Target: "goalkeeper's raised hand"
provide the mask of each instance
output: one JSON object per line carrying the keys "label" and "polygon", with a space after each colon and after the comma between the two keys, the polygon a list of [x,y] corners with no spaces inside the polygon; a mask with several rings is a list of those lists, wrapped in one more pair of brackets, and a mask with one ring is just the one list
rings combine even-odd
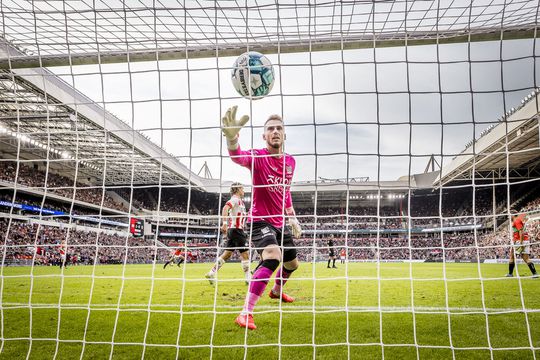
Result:
{"label": "goalkeeper's raised hand", "polygon": [[249,115],[243,115],[240,119],[236,119],[237,106],[233,106],[227,110],[225,114],[222,118],[222,131],[227,140],[228,149],[232,150],[236,150],[238,147],[238,134],[241,129],[249,120]]}

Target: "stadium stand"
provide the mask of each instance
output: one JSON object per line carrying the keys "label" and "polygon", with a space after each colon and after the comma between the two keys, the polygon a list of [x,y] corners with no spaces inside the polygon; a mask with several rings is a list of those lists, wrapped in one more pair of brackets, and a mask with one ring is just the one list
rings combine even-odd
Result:
{"label": "stadium stand", "polygon": [[4,182],[3,186],[14,186],[16,181],[18,187],[22,186],[35,190],[42,190],[46,188],[48,192],[59,195],[71,200],[72,199],[77,200],[91,204],[101,206],[103,196],[103,207],[120,210],[126,210],[123,206],[107,194],[103,195],[103,189],[86,186],[67,177],[48,172],[20,163],[17,177],[17,163],[10,161],[0,161],[0,181]]}
{"label": "stadium stand", "polygon": [[[386,218],[384,216],[395,216],[395,210],[390,207],[381,207],[381,219],[378,237],[376,217],[370,217],[377,207],[366,207],[350,208],[348,226],[346,221],[347,215],[332,207],[320,212],[317,218],[317,233],[307,234],[298,241],[299,257],[302,261],[325,260],[328,252],[327,241],[330,236],[334,239],[334,247],[347,249],[349,261],[396,261],[400,260],[447,261],[483,261],[487,259],[506,259],[510,240],[507,226],[502,226],[495,232],[490,229],[471,230],[467,229],[444,231],[436,228],[424,233],[411,232],[410,240],[404,219]],[[83,231],[63,228],[59,222],[57,226],[41,225],[13,219],[10,224],[8,217],[0,220],[0,233],[5,234],[1,241],[6,244],[6,264],[30,264],[35,253],[35,264],[49,265],[58,263],[59,259],[56,247],[65,239],[68,244],[68,254],[75,264],[151,263],[155,260],[159,262],[168,256],[170,249],[186,242],[186,248],[195,253],[194,259],[198,262],[212,262],[217,254],[217,225],[211,226],[165,222],[153,225],[153,231],[160,243],[169,245],[165,247],[154,245],[153,237],[136,238],[124,232],[120,235],[98,229]],[[540,220],[528,222],[531,237],[537,239],[540,234]],[[528,201],[521,211],[540,210],[540,197]],[[314,230],[315,226],[310,217],[303,217],[305,230]],[[424,230],[437,222],[410,222]],[[298,214],[312,214],[313,208],[302,208]],[[457,225],[445,219],[444,226]],[[355,231],[376,230],[368,234]],[[431,205],[425,204],[419,208],[428,209]],[[350,231],[345,238],[346,229]],[[421,201],[413,197],[415,202]]]}

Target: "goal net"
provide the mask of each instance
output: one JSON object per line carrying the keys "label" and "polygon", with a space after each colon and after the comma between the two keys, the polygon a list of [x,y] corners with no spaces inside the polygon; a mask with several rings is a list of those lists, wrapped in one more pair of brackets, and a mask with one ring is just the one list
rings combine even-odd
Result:
{"label": "goal net", "polygon": [[[7,1],[0,3],[0,239],[2,254],[0,273],[0,354],[7,358],[285,358],[535,358],[540,345],[538,283],[535,266],[540,232],[540,154],[537,56],[538,2],[525,0],[461,1],[146,1]],[[231,248],[222,232],[222,216],[233,183],[244,184],[246,209],[252,206],[254,174],[231,161],[221,129],[221,117],[234,105],[251,119],[238,138],[244,150],[265,148],[264,123],[270,114],[282,115],[286,131],[285,151],[297,160],[290,192],[303,235],[294,240],[300,265],[281,290],[295,298],[294,303],[277,302],[264,293],[253,312],[257,330],[239,328],[233,321],[242,310],[248,289],[246,279],[260,264],[261,257],[253,246]],[[236,57],[248,51],[261,52],[272,62],[276,80],[270,94],[259,100],[243,98],[234,89],[230,74]],[[234,252],[220,268],[218,259],[228,248]],[[241,259],[248,253],[249,271]],[[280,279],[270,279],[267,291]]]}

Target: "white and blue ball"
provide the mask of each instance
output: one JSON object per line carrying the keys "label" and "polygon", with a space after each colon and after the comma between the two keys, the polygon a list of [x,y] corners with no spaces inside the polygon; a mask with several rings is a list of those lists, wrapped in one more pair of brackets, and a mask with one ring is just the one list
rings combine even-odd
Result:
{"label": "white and blue ball", "polygon": [[257,52],[251,51],[243,54],[238,57],[233,65],[232,74],[232,81],[235,88],[239,94],[246,98],[255,100],[263,98],[269,94],[273,86],[275,78],[272,64],[268,58],[262,54]]}

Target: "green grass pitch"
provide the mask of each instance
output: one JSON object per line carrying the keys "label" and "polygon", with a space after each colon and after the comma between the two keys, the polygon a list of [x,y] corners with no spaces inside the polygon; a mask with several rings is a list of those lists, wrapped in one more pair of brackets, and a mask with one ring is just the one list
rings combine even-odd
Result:
{"label": "green grass pitch", "polygon": [[527,266],[519,265],[521,277],[503,278],[508,265],[486,264],[447,264],[445,269],[441,263],[351,263],[327,270],[325,263],[303,263],[284,288],[297,299],[293,304],[281,304],[263,295],[254,318],[259,329],[248,332],[232,323],[242,306],[247,287],[241,279],[243,275],[239,263],[226,263],[220,272],[218,286],[212,287],[203,276],[212,264],[190,264],[162,269],[162,265],[107,265],[69,267],[63,271],[56,267],[2,267],[1,359],[108,359],[112,353],[113,359],[197,359],[201,358],[228,359],[244,358],[253,359],[370,359],[374,358],[399,359],[435,358],[478,359],[533,359],[531,347],[540,348],[540,279],[531,279]]}

